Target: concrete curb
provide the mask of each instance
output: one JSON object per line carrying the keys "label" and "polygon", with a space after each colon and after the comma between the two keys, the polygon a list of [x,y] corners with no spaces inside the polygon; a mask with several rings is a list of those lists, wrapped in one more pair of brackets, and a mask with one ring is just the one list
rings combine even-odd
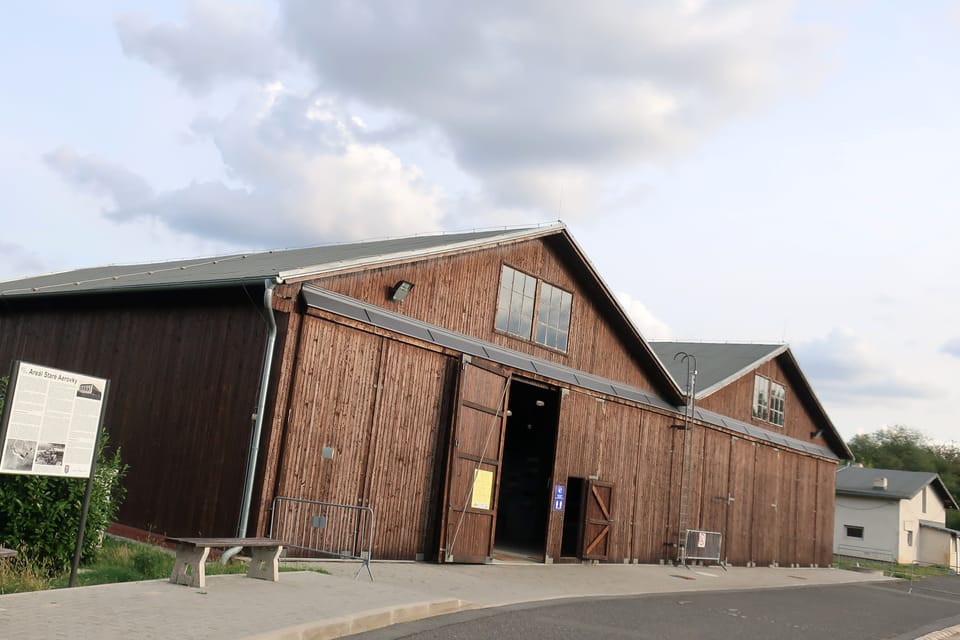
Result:
{"label": "concrete curb", "polygon": [[945,640],[960,637],[960,625],[956,625],[940,630],[931,632],[915,639],[916,640]]}
{"label": "concrete curb", "polygon": [[377,629],[393,625],[482,607],[457,599],[441,599],[393,606],[371,610],[356,614],[343,616],[294,626],[248,637],[250,640],[327,640]]}

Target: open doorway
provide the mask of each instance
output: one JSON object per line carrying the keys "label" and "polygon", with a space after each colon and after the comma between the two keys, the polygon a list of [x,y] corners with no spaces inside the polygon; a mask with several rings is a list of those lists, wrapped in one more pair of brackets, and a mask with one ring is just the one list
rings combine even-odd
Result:
{"label": "open doorway", "polygon": [[511,382],[504,445],[494,546],[495,558],[544,561],[547,532],[551,503],[551,484],[559,417],[560,393],[558,389],[514,378]]}

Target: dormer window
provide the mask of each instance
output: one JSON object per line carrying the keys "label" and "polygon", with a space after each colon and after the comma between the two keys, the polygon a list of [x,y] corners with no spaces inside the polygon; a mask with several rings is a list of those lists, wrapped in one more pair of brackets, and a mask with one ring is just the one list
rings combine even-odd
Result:
{"label": "dormer window", "polygon": [[[526,340],[532,340],[540,344],[559,351],[565,352],[567,348],[572,302],[571,293],[508,266],[502,265],[495,329]],[[534,317],[536,317],[536,329],[534,333]]]}
{"label": "dormer window", "polygon": [[784,425],[785,409],[785,387],[762,376],[756,375],[755,380],[753,402],[753,415],[755,419],[766,421],[781,427]]}

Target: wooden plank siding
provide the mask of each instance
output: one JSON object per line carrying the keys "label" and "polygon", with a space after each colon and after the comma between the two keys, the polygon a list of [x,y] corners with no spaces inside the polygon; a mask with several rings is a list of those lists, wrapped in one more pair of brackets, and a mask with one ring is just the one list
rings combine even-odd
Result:
{"label": "wooden plank siding", "polygon": [[[307,315],[302,325],[297,369],[291,377],[289,415],[285,426],[274,495],[373,508],[377,519],[374,544],[377,559],[411,558],[428,552],[434,536],[443,443],[446,436],[451,359],[447,356]],[[322,447],[333,447],[337,452],[331,461],[319,456]]]}
{"label": "wooden plank siding", "polygon": [[731,501],[728,508],[727,527],[724,533],[725,558],[730,564],[745,565],[753,561],[753,547],[755,535],[754,526],[754,475],[756,464],[756,455],[757,443],[740,438],[732,438],[730,445],[728,476],[728,484]]}
{"label": "wooden plank siding", "polygon": [[818,461],[817,468],[817,486],[815,512],[816,518],[815,533],[816,531],[815,562],[821,566],[827,566],[832,563],[833,549],[836,478],[836,464],[828,461]]}
{"label": "wooden plank siding", "polygon": [[[656,390],[648,375],[633,357],[613,324],[601,310],[583,279],[577,276],[546,242],[536,241],[502,246],[399,265],[365,270],[313,280],[312,284],[464,334],[650,391]],[[503,263],[573,293],[568,349],[565,353],[495,330],[494,326],[501,270]],[[401,279],[414,283],[415,287],[403,303],[392,303],[388,298],[390,289]]]}
{"label": "wooden plank siding", "polygon": [[119,511],[118,522],[161,535],[219,536],[236,534],[252,424],[251,415],[255,412],[266,330],[257,296],[238,290],[213,290],[206,291],[69,297],[32,301],[5,301],[0,314],[0,367],[7,368],[16,359],[108,378],[112,381],[104,422],[111,448],[119,447],[130,472],[123,483],[128,493]]}
{"label": "wooden plank siding", "polygon": [[[774,358],[711,394],[696,401],[701,408],[801,440],[829,447],[828,443],[822,436],[815,438],[810,436],[818,429],[811,416],[811,411],[805,403],[805,397],[798,393],[797,387],[792,381],[792,377],[780,362],[780,358]],[[760,375],[785,386],[786,392],[784,423],[783,428],[766,421],[753,418],[752,412],[755,375]]]}

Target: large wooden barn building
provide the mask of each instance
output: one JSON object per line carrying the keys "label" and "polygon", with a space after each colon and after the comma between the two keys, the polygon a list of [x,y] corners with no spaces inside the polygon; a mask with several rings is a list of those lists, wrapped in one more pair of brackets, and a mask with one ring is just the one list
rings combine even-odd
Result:
{"label": "large wooden barn building", "polygon": [[774,376],[785,392],[781,423],[743,413],[733,401],[691,411],[683,389],[664,367],[676,354],[660,359],[635,328],[564,225],[428,236],[143,265],[101,267],[0,283],[0,368],[21,360],[111,379],[105,427],[131,469],[119,522],[132,528],[170,535],[266,534],[275,496],[371,507],[376,516],[374,558],[485,562],[503,548],[551,563],[589,559],[614,562],[655,562],[677,558],[687,529],[722,533],[722,559],[734,564],[825,565],[831,563],[836,462],[850,454],[803,380],[787,367]]}

